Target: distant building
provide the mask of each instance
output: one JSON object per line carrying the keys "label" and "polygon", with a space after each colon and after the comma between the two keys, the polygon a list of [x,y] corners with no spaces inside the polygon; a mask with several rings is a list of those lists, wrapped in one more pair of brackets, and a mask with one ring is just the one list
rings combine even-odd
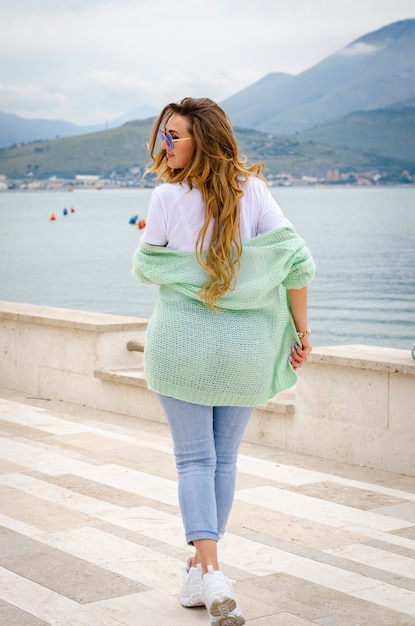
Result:
{"label": "distant building", "polygon": [[95,186],[98,182],[100,180],[100,176],[98,175],[94,175],[85,174],[81,175],[76,175],[75,178],[76,181],[85,185],[86,186]]}

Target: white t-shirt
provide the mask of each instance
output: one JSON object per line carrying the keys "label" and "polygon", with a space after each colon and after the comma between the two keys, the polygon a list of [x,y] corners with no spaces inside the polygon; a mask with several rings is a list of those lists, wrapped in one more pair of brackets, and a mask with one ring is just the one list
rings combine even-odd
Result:
{"label": "white t-shirt", "polygon": [[[194,252],[196,240],[204,222],[204,205],[200,191],[196,188],[190,189],[186,183],[166,183],[155,188],[151,196],[147,218],[147,223],[143,237],[145,242],[153,245],[164,246],[187,252]],[[246,241],[266,232],[283,227],[290,227],[291,223],[283,214],[265,182],[256,176],[249,176],[242,186],[244,194],[240,202],[240,225],[242,241]],[[210,243],[212,224],[205,239],[205,250]]]}

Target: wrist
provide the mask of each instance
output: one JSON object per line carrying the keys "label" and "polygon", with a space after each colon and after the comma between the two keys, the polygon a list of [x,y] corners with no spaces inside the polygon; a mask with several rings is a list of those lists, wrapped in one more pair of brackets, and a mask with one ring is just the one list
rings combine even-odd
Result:
{"label": "wrist", "polygon": [[297,331],[297,335],[300,340],[302,340],[308,337],[311,333],[311,329],[308,328],[307,330],[303,331]]}

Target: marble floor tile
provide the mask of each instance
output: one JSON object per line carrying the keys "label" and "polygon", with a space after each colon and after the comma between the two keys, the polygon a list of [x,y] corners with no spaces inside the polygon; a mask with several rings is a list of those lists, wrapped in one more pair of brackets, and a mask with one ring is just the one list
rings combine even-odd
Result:
{"label": "marble floor tile", "polygon": [[376,509],[376,512],[383,515],[388,515],[409,521],[413,526],[415,523],[415,502],[399,502],[401,503],[392,504],[388,506],[381,507]]}
{"label": "marble floor tile", "polygon": [[385,584],[372,587],[355,592],[355,596],[365,600],[385,607],[397,611],[402,612],[415,618],[415,592],[403,589],[397,588],[394,586]]}
{"label": "marble floor tile", "polygon": [[162,543],[167,543],[173,546],[179,547],[184,545],[184,533],[182,520],[177,514],[173,515],[159,509],[143,506],[123,510],[111,511],[107,513],[99,514],[99,519],[109,522],[113,524],[133,531],[152,538]]}
{"label": "marble floor tile", "polygon": [[236,499],[230,518],[230,523],[243,528],[247,528],[282,540],[317,549],[324,549],[330,547],[336,547],[363,540],[364,535],[348,531],[341,528],[330,527],[324,524],[295,515],[288,514],[249,503]]}
{"label": "marble floor tile", "polygon": [[45,531],[52,531],[59,530],[76,526],[82,526],[93,521],[84,513],[72,510],[66,506],[61,506],[60,504],[37,497],[29,493],[25,493],[16,489],[10,489],[6,491],[3,490],[0,502],[0,513],[9,517],[14,517],[16,520]]}
{"label": "marble floor tile", "polygon": [[[63,437],[68,436],[80,437],[84,435],[90,436],[95,435],[99,437],[131,446],[138,444],[133,430],[128,433],[124,433],[118,428],[106,429],[95,423],[92,424],[77,420],[73,421],[69,415],[65,414],[65,419],[56,416],[42,409],[32,409],[29,405],[14,403],[13,413],[4,408],[2,412],[0,402],[0,416],[7,422],[37,430],[49,434]],[[148,433],[142,430],[140,432],[140,445],[162,450],[171,454],[173,454],[171,445],[168,445],[169,438],[155,436],[154,432]]]}
{"label": "marble floor tile", "polygon": [[308,484],[316,482],[321,482],[325,475],[318,472],[309,471],[299,467],[294,467],[280,463],[248,456],[240,454],[238,461],[238,469],[242,472],[256,476],[272,480],[278,483],[282,483],[292,485],[297,485]]}
{"label": "marble floor tile", "polygon": [[[377,492],[378,491],[352,487],[329,481],[324,481],[319,483],[314,483],[310,485],[303,485],[296,487],[289,487],[290,491],[344,505],[364,510],[372,510],[376,509],[376,512],[381,513],[380,507],[388,507],[402,502],[402,498],[397,498],[391,495]],[[398,514],[397,517],[402,517]]]}
{"label": "marble floor tile", "polygon": [[85,432],[89,429],[81,423],[71,421],[67,416],[63,419],[48,411],[38,408],[30,407],[26,405],[15,403],[13,412],[2,412],[2,419],[9,422],[37,429],[46,433],[58,435],[72,434]]}
{"label": "marble floor tile", "polygon": [[182,563],[176,559],[139,544],[128,541],[99,529],[89,527],[76,529],[70,531],[50,534],[38,538],[43,543],[65,553],[69,554],[108,571],[141,583],[151,588],[156,586],[162,590],[172,593],[176,590],[180,581],[180,571]]}
{"label": "marble floor tile", "polygon": [[[277,462],[266,459],[251,458],[241,454],[238,461],[238,468],[242,471],[266,478],[270,478],[279,483],[296,486],[327,482],[354,488],[391,496],[393,498],[415,501],[415,478],[402,476],[398,479],[395,474],[387,473],[354,466],[344,466],[344,475],[339,473],[339,464],[327,460],[303,457],[311,465],[316,465],[315,460],[322,462],[326,471],[311,470],[306,467],[292,466],[282,462]],[[361,481],[347,476],[356,474],[362,476]],[[283,458],[293,456],[297,459],[298,455],[284,453]],[[369,476],[373,476],[373,483],[367,482]],[[328,472],[330,464],[334,473]],[[376,479],[380,474],[381,480]],[[266,451],[263,456],[267,456]],[[276,456],[274,451],[272,456]]]}
{"label": "marble floor tile", "polygon": [[384,550],[361,544],[351,544],[340,548],[328,549],[325,552],[347,559],[389,572],[396,574],[399,576],[411,578],[415,579],[415,559],[400,555]]}
{"label": "marble floor tile", "polygon": [[396,530],[391,532],[391,534],[402,537],[404,537],[410,540],[415,540],[415,525],[414,525],[407,528],[401,529]]}
{"label": "marble floor tile", "polygon": [[283,613],[267,616],[257,619],[252,620],[248,623],[252,626],[310,626],[315,623],[308,620],[303,619],[297,616],[284,612]]}
{"label": "marble floor tile", "polygon": [[141,496],[163,502],[173,505],[177,505],[178,501],[176,481],[170,480],[155,476],[149,473],[141,472],[114,464],[107,464],[97,467],[91,466],[79,468],[77,472],[72,472],[84,478],[98,482],[119,489],[124,489]]}
{"label": "marble floor tile", "polygon": [[272,614],[280,612],[288,613],[315,624],[326,624],[332,626],[394,626],[415,626],[415,621],[411,616],[385,607],[380,604],[375,604],[346,593],[324,587],[311,581],[301,580],[286,574],[280,574],[262,577],[259,587],[256,579],[239,583],[238,588],[241,592],[241,598],[254,594],[256,598],[265,603],[272,597],[274,610]]}
{"label": "marble floor tile", "polygon": [[356,531],[364,529],[387,532],[411,526],[410,522],[401,519],[353,508],[295,493],[275,487],[263,487],[255,489],[240,491],[236,495],[236,497],[250,503],[281,511],[290,514],[294,514],[301,510],[301,516],[321,523]]}
{"label": "marble floor tile", "polygon": [[[0,390],[0,625],[11,626],[209,626],[209,618],[204,608],[191,610],[180,607],[181,570],[190,548],[186,545],[178,504],[177,483],[172,446],[167,425],[54,401],[47,402]],[[224,572],[231,578],[248,626],[415,626],[415,482],[412,478],[350,465],[245,442],[240,456],[236,498],[227,533],[218,547]]]}
{"label": "marble floor tile", "polygon": [[[48,502],[81,513],[88,515],[107,511],[119,507],[101,500],[87,496],[59,486],[26,475],[8,474],[0,476],[0,483],[11,488],[16,492],[23,492],[23,494],[17,494],[18,497],[24,497],[29,495],[43,502]],[[2,503],[0,503],[0,511],[2,507]]]}
{"label": "marble floor tile", "polygon": [[[36,527],[7,516],[0,513],[0,536],[4,529],[14,531],[26,537],[35,537],[39,535],[39,528]],[[0,549],[0,555],[1,553],[1,547]]]}
{"label": "marble floor tile", "polygon": [[107,616],[127,626],[209,626],[209,618],[205,607],[185,608],[181,606],[177,597],[157,590],[152,590],[119,599],[115,598],[97,603]]}
{"label": "marble floor tile", "polygon": [[143,500],[142,496],[130,492],[124,489],[119,489],[94,481],[70,474],[65,474],[58,476],[50,476],[42,475],[42,480],[55,485],[90,498],[94,500],[114,505],[111,509],[136,507],[141,505]]}
{"label": "marble floor tile", "polygon": [[52,452],[45,448],[39,448],[35,442],[29,443],[25,443],[10,438],[0,437],[0,456],[3,461],[10,461],[14,463],[23,464],[26,469],[43,472],[52,475],[57,475],[71,473],[75,473],[84,466],[89,470],[89,464],[66,455],[62,451],[56,452]]}
{"label": "marble floor tile", "polygon": [[30,546],[26,545],[26,549],[18,548],[18,554],[2,557],[2,568],[14,573],[22,579],[26,579],[51,590],[60,595],[82,604],[89,603],[101,599],[134,593],[144,590],[146,586],[135,580],[121,574],[99,566],[58,549],[54,549],[39,542],[32,541]]}
{"label": "marble floor tile", "polygon": [[35,617],[8,603],[0,601],[0,624],[7,626],[48,626],[48,623]]}
{"label": "marble floor tile", "polygon": [[55,444],[60,447],[68,449],[79,449],[82,451],[86,451],[92,456],[96,456],[103,452],[126,448],[130,448],[133,443],[132,441],[121,440],[111,436],[88,432],[77,433],[51,436],[47,439],[49,444]]}
{"label": "marble floor tile", "polygon": [[[0,474],[5,473],[23,472],[27,469],[25,465],[19,465],[18,463],[10,461],[5,460],[0,458]],[[0,437],[2,436],[0,433]]]}
{"label": "marble floor tile", "polygon": [[16,437],[25,438],[33,440],[44,440],[51,436],[48,433],[29,426],[20,424],[14,421],[0,420],[0,435],[6,437]]}
{"label": "marble floor tile", "polygon": [[106,615],[104,610],[91,608],[87,605],[82,605],[42,585],[0,567],[0,597],[4,601],[51,626],[118,626],[123,622],[117,622]]}

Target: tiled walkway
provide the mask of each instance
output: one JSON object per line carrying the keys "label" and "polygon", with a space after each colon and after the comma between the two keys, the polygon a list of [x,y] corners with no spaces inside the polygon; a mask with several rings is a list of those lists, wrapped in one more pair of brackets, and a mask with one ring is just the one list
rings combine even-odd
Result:
{"label": "tiled walkway", "polygon": [[[184,609],[178,604],[182,564],[187,555],[177,503],[174,461],[167,426],[4,391],[0,393],[0,566],[0,625],[5,626],[194,626],[210,624],[205,609]],[[339,464],[308,456],[287,453],[268,447],[244,443],[241,452],[236,499],[228,532],[221,544],[222,568],[232,581],[249,626],[306,626],[314,623],[326,626],[415,626],[415,478]]]}

